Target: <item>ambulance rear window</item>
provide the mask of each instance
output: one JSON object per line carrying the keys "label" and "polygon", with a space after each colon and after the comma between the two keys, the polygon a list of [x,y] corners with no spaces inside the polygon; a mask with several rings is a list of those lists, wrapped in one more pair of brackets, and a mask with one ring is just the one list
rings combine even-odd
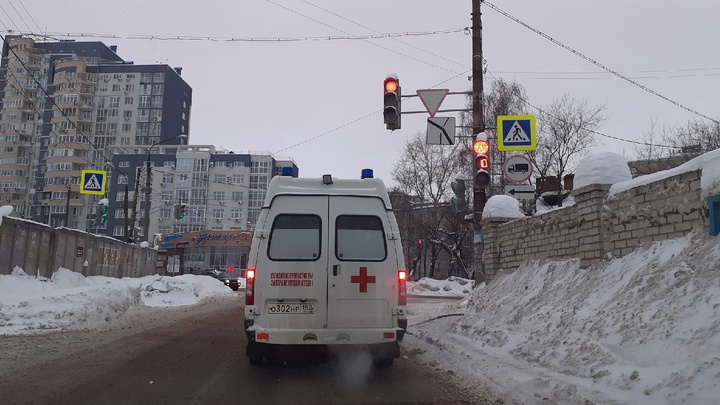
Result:
{"label": "ambulance rear window", "polygon": [[313,215],[281,214],[277,216],[274,220],[269,240],[268,253],[268,257],[272,260],[282,261],[282,260],[305,261],[303,260],[313,261],[318,259],[320,255],[321,225],[321,220],[319,216]]}
{"label": "ambulance rear window", "polygon": [[376,216],[358,216],[342,215],[337,217],[336,224],[336,254],[338,259],[342,261],[384,261],[387,255],[383,226],[380,218]]}

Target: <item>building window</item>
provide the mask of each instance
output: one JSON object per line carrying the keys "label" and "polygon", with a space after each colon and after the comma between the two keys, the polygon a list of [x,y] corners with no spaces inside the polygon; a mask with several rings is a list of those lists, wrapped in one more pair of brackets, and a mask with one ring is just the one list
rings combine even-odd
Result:
{"label": "building window", "polygon": [[265,175],[251,175],[250,178],[250,184],[249,188],[252,189],[260,189],[264,190],[267,189],[267,176]]}
{"label": "building window", "polygon": [[134,102],[134,97],[125,97],[124,102],[125,105],[132,105]]}
{"label": "building window", "polygon": [[120,161],[118,167],[130,167],[130,162],[128,161]]}
{"label": "building window", "polygon": [[242,217],[241,210],[239,209],[231,209],[231,219],[235,220],[236,219],[241,219]]}
{"label": "building window", "polygon": [[123,219],[125,218],[124,213],[124,209],[116,209],[115,211],[114,218]]}
{"label": "building window", "polygon": [[160,209],[159,214],[161,219],[170,219],[171,217],[171,210],[168,208],[162,208],[164,209]]}
{"label": "building window", "polygon": [[225,192],[223,191],[214,191],[213,194],[213,200],[216,201],[224,201],[225,199]]}
{"label": "building window", "polygon": [[254,191],[250,190],[249,193],[248,202],[248,206],[252,208],[257,208],[261,207],[264,201],[265,196],[266,192],[264,191]]}
{"label": "building window", "polygon": [[268,161],[257,161],[251,163],[251,173],[256,174],[254,173],[265,174],[270,173],[270,162]]}
{"label": "building window", "polygon": [[117,184],[121,185],[128,184],[128,180],[126,176],[120,175],[118,178],[118,182]]}
{"label": "building window", "polygon": [[124,236],[125,229],[124,226],[115,226],[113,229],[113,236]]}
{"label": "building window", "polygon": [[243,192],[241,191],[233,191],[232,194],[232,201],[234,202],[238,202],[243,201]]}
{"label": "building window", "polygon": [[222,209],[213,209],[212,212],[212,218],[215,219],[222,219],[224,215],[224,210]]}
{"label": "building window", "polygon": [[162,197],[162,201],[166,202],[167,201],[172,201],[173,199],[173,192],[171,191],[163,191],[161,195]]}
{"label": "building window", "polygon": [[243,184],[244,182],[244,174],[236,174],[232,176],[232,184]]}
{"label": "building window", "polygon": [[116,194],[116,201],[121,202],[119,201],[124,201],[125,196],[125,192],[123,191],[118,191]]}
{"label": "building window", "polygon": [[174,174],[164,173],[162,177],[162,182],[168,184],[172,184],[174,181]]}
{"label": "building window", "polygon": [[220,184],[224,184],[225,182],[226,176],[222,174],[215,174],[214,178],[214,182]]}

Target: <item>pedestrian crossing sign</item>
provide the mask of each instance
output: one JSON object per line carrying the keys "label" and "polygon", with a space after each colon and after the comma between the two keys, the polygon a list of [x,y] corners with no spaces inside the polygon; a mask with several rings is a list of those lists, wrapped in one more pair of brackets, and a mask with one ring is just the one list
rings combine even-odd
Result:
{"label": "pedestrian crossing sign", "polygon": [[537,140],[535,115],[515,115],[511,116],[497,116],[498,150],[503,151],[529,151],[536,150]]}
{"label": "pedestrian crossing sign", "polygon": [[81,173],[80,194],[100,195],[104,195],[105,193],[107,178],[107,172],[102,170],[83,170]]}

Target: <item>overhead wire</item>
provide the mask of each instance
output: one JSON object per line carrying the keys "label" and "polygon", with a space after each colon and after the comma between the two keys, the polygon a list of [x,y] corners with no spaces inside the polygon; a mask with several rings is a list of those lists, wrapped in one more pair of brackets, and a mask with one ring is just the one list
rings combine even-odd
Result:
{"label": "overhead wire", "polygon": [[514,22],[526,28],[556,45],[593,64],[621,79],[626,81],[641,89],[693,114],[706,119],[720,125],[720,121],[667,97],[629,78],[567,45],[559,41],[547,34],[529,25],[518,18],[504,11],[486,0],[482,2],[495,11]]}
{"label": "overhead wire", "polygon": [[18,0],[18,1],[27,14],[31,17],[30,18],[40,32],[41,28],[37,22],[35,20],[32,14],[32,13],[29,12],[22,1],[23,0]]}
{"label": "overhead wire", "polygon": [[30,37],[47,38],[57,40],[71,38],[92,38],[126,40],[165,41],[191,41],[210,42],[263,43],[306,42],[329,41],[342,41],[388,39],[403,37],[421,37],[453,34],[463,32],[465,28],[456,28],[430,31],[381,33],[372,35],[350,36],[310,36],[288,37],[227,37],[184,35],[124,34],[94,33],[72,32],[46,32],[38,33],[30,29],[26,32],[20,31],[14,33]]}
{"label": "overhead wire", "polygon": [[28,30],[32,30],[22,15],[11,1],[9,1],[10,6],[12,7],[21,20],[25,25]]}
{"label": "overhead wire", "polygon": [[[306,15],[288,7],[280,4],[272,0],[264,0],[267,2],[273,4],[278,7],[324,26],[354,37],[356,36],[346,31]],[[385,50],[397,55],[403,56],[420,63],[453,73],[459,73],[454,71],[415,57],[395,51],[382,45],[369,41],[365,40],[367,43]]]}

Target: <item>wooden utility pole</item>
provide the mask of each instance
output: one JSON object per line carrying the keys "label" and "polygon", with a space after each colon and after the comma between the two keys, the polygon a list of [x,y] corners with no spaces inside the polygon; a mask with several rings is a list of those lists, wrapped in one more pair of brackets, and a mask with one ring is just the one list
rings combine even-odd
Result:
{"label": "wooden utility pole", "polygon": [[135,226],[137,218],[138,194],[139,194],[140,180],[141,167],[139,165],[136,171],[135,188],[133,202],[133,210],[132,217],[130,225],[132,229],[130,231],[129,235],[127,235],[128,239],[127,241],[130,242],[130,240],[135,243]]}
{"label": "wooden utility pole", "polygon": [[[485,131],[483,84],[483,62],[482,43],[481,0],[472,0],[472,51],[473,107],[473,136]],[[484,188],[476,188],[473,177],[473,189],[474,237],[473,241],[474,251],[474,277],[476,286],[485,281],[485,273],[482,261],[483,249],[483,239],[481,223],[481,217],[486,201],[486,193]],[[473,173],[477,171],[473,160]]]}

